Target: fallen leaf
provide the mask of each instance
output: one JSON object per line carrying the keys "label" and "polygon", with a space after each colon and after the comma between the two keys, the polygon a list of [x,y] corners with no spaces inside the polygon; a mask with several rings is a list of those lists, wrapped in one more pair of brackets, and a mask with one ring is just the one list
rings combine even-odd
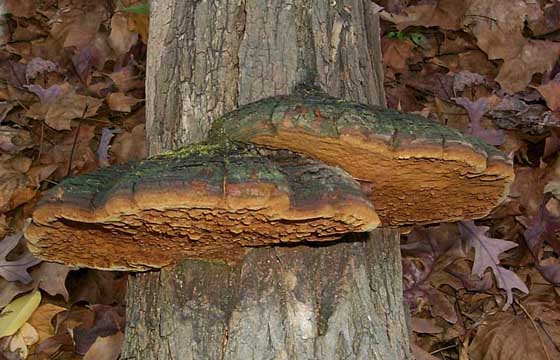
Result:
{"label": "fallen leaf", "polygon": [[144,86],[144,80],[137,75],[135,70],[132,65],[128,65],[108,75],[117,87],[119,91],[125,93],[131,90],[141,88]]}
{"label": "fallen leaf", "polygon": [[123,332],[117,332],[116,334],[105,337],[98,337],[92,345],[84,356],[83,360],[117,360],[119,356],[124,338]]}
{"label": "fallen leaf", "polygon": [[25,74],[28,81],[35,78],[38,75],[45,72],[51,72],[58,71],[58,65],[51,61],[43,59],[39,57],[34,57],[31,61],[27,63]]}
{"label": "fallen leaf", "polygon": [[33,271],[32,275],[39,288],[43,290],[52,296],[62,295],[66,302],[69,298],[68,290],[66,289],[65,282],[68,274],[71,268],[62,264],[46,262],[42,262],[36,271]]}
{"label": "fallen leaf", "polygon": [[[16,62],[12,60],[0,62],[0,79],[4,80],[11,85],[16,88],[21,88],[25,85],[27,85],[27,82],[25,74],[26,69],[26,65],[20,62]],[[9,97],[14,100],[12,96]]]}
{"label": "fallen leaf", "polygon": [[103,3],[91,2],[88,3],[82,2],[81,6],[68,6],[65,10],[59,12],[53,21],[53,25],[49,34],[59,42],[63,44],[63,47],[73,47],[80,49],[92,43],[97,35],[101,23],[108,18],[108,11],[104,8]]}
{"label": "fallen leaf", "polygon": [[467,274],[460,272],[456,271],[448,270],[450,273],[460,279],[465,289],[472,291],[482,292],[487,291],[493,287],[493,281],[491,275],[488,273],[484,273],[482,277],[475,275]]}
{"label": "fallen leaf", "polygon": [[109,150],[111,141],[115,134],[120,133],[120,129],[111,129],[104,127],[102,131],[101,137],[97,151],[98,161],[100,167],[106,167],[110,165],[109,158]]}
{"label": "fallen leaf", "polygon": [[453,99],[457,104],[463,106],[467,111],[471,121],[469,127],[469,133],[480,138],[486,142],[492,145],[498,146],[504,143],[505,139],[504,134],[502,130],[484,128],[481,123],[481,121],[486,111],[487,101],[485,98],[480,98],[475,101],[472,101],[465,97],[453,98]]}
{"label": "fallen leaf", "polygon": [[63,311],[67,311],[67,309],[53,304],[46,303],[39,306],[35,312],[31,316],[27,322],[34,327],[37,331],[39,338],[39,343],[40,343],[51,337],[55,335],[54,328],[52,322],[53,318],[58,314]]}
{"label": "fallen leaf", "polygon": [[436,289],[429,289],[427,292],[427,299],[430,305],[430,313],[435,317],[440,317],[442,318],[451,324],[455,324],[457,322],[458,318],[454,305],[451,302],[442,292]]}
{"label": "fallen leaf", "polygon": [[395,23],[400,30],[410,26],[419,26],[428,27],[437,26],[443,29],[458,30],[462,28],[461,21],[467,8],[469,2],[449,0],[442,0],[435,2],[430,2],[422,3],[415,5],[406,7],[406,15],[388,14],[381,14],[384,19]]}
{"label": "fallen leaf", "polygon": [[112,16],[111,21],[111,32],[109,36],[109,43],[111,47],[116,53],[118,55],[123,55],[127,53],[131,48],[138,40],[138,34],[129,30],[127,17],[122,13],[117,12]]}
{"label": "fallen leaf", "polygon": [[124,309],[119,306],[93,305],[89,307],[95,312],[95,322],[91,328],[78,327],[73,330],[75,345],[76,343],[75,351],[77,354],[84,355],[88,352],[91,347],[99,337],[105,337],[116,334],[123,331],[125,323],[124,318]]}
{"label": "fallen leaf", "polygon": [[28,284],[25,284],[18,282],[4,280],[3,278],[0,278],[0,308],[4,308],[7,305],[18,295],[29,292],[31,290],[35,289],[35,284],[32,282]]}
{"label": "fallen leaf", "polygon": [[559,202],[548,192],[544,197],[536,215],[528,217],[521,217],[517,219],[527,228],[524,232],[524,237],[527,245],[536,260],[539,260],[539,252],[544,240],[551,245],[557,254],[560,254],[560,240],[559,242],[556,235],[560,233],[560,216],[551,213],[546,205],[552,202]]}
{"label": "fallen leaf", "polygon": [[408,72],[408,62],[414,58],[414,44],[408,40],[390,39],[382,38],[383,50],[383,65],[389,67],[396,73],[403,73]]}
{"label": "fallen leaf", "polygon": [[0,213],[2,213],[13,210],[19,206],[31,200],[36,195],[38,186],[26,173],[29,169],[31,159],[21,155],[0,154]]}
{"label": "fallen leaf", "polygon": [[29,89],[38,95],[41,101],[32,105],[29,110],[25,112],[25,115],[31,118],[39,120],[44,120],[46,124],[56,130],[71,130],[71,120],[84,117],[91,117],[95,115],[102,104],[102,100],[87,96],[77,94],[75,90],[67,83],[60,85],[55,85],[47,89],[44,89],[36,85],[30,86]]}
{"label": "fallen leaf", "polygon": [[7,234],[9,229],[8,228],[8,224],[6,220],[6,216],[3,214],[1,214],[0,217],[0,238],[4,238]]}
{"label": "fallen leaf", "polygon": [[550,81],[543,85],[538,86],[537,89],[542,95],[546,101],[549,108],[554,111],[560,111],[560,77],[556,76],[559,78]]}
{"label": "fallen leaf", "polygon": [[467,70],[463,70],[454,75],[453,82],[453,88],[454,92],[460,92],[464,91],[466,87],[470,87],[472,86],[484,84],[486,81],[485,77],[479,74]]}
{"label": "fallen leaf", "polygon": [[13,154],[18,153],[23,150],[32,146],[33,146],[33,141],[29,132],[25,130],[9,126],[0,126],[0,151]]}
{"label": "fallen leaf", "polygon": [[[544,309],[540,311],[548,314],[546,318],[536,319],[539,323],[533,323],[524,312],[518,310],[516,315],[509,312],[500,312],[488,318],[478,329],[469,349],[469,354],[472,359],[493,359],[524,360],[528,359],[535,360],[548,360],[560,358],[559,346],[560,342],[560,321],[551,316],[560,310],[557,303],[553,304],[549,302],[540,305]],[[547,330],[543,332],[543,325]]]}
{"label": "fallen leaf", "polygon": [[128,96],[121,92],[111,93],[106,99],[108,105],[110,109],[114,111],[125,112],[130,112],[132,109],[132,107],[143,100],[137,99],[133,97]]}
{"label": "fallen leaf", "polygon": [[17,233],[13,235],[5,237],[0,243],[0,276],[9,281],[18,281],[25,284],[30,283],[32,279],[28,272],[28,268],[29,268],[41,262],[41,260],[36,258],[26,250],[24,254],[20,256],[17,260],[10,261],[6,259],[8,255],[18,244],[23,237],[22,233]]}
{"label": "fallen leaf", "polygon": [[22,17],[27,18],[31,17],[35,15],[35,10],[36,6],[33,0],[6,0],[5,4],[7,12],[11,14],[16,17]]}
{"label": "fallen leaf", "polygon": [[[139,1],[135,0],[127,1],[126,0],[121,3],[127,7],[120,10],[127,16],[129,29],[139,34],[144,44],[147,44],[148,39],[149,21],[149,2],[143,0]],[[136,9],[132,12],[131,9]]]}
{"label": "fallen leaf", "polygon": [[428,319],[424,318],[412,317],[411,322],[411,330],[417,333],[436,334],[443,332],[443,328],[435,324],[435,319]]}
{"label": "fallen leaf", "polygon": [[[9,351],[9,356],[7,353],[6,356],[10,359],[14,359],[21,360],[26,359],[28,355],[28,351],[27,347],[24,342],[24,339],[16,333],[16,334],[9,338],[9,343],[6,350]],[[7,352],[3,351],[3,355]]]}
{"label": "fallen leaf", "polygon": [[0,101],[0,125],[2,122],[6,117],[9,112],[13,109],[13,105],[11,103],[3,101]]}
{"label": "fallen leaf", "polygon": [[552,69],[560,53],[560,44],[549,41],[528,39],[523,36],[524,23],[528,20],[538,18],[542,13],[538,4],[524,1],[517,1],[514,7],[507,1],[472,0],[469,6],[468,12],[470,16],[464,18],[464,25],[468,26],[473,34],[477,39],[477,44],[488,56],[489,60],[502,59],[503,63],[496,78],[504,90],[513,93],[524,90],[535,73],[546,73]]}
{"label": "fallen leaf", "polygon": [[15,334],[30,317],[37,308],[41,300],[41,296],[40,291],[36,290],[28,294],[20,297],[14,300],[4,308],[0,314],[0,337],[9,336]]}
{"label": "fallen leaf", "polygon": [[414,359],[419,360],[439,360],[439,358],[435,357],[419,346],[415,344],[412,344],[412,349],[414,357]]}
{"label": "fallen leaf", "polygon": [[36,330],[28,323],[24,323],[15,335],[13,335],[9,346],[9,350],[14,353],[19,353],[22,359],[27,359],[29,352],[28,347],[37,343],[38,339],[38,335]]}
{"label": "fallen leaf", "polygon": [[541,36],[555,31],[560,29],[560,3],[556,1],[547,4],[544,7],[543,12],[543,16],[535,19],[530,19],[528,22],[528,26],[532,31],[535,36]]}
{"label": "fallen leaf", "polygon": [[95,154],[91,148],[90,143],[95,136],[95,126],[81,124],[71,132],[67,134],[62,141],[51,147],[48,147],[43,153],[40,160],[41,163],[47,165],[59,165],[54,174],[54,179],[59,180],[70,174],[75,175],[80,173],[92,171],[97,168],[97,163]]}
{"label": "fallen leaf", "polygon": [[473,221],[465,221],[459,223],[459,229],[462,236],[475,251],[475,257],[472,269],[473,274],[480,276],[489,268],[493,271],[498,287],[505,290],[507,295],[506,307],[513,303],[513,289],[516,288],[525,293],[529,292],[528,288],[518,276],[512,271],[499,266],[500,262],[499,255],[504,252],[518,246],[517,244],[513,242],[489,237],[485,235],[489,228],[485,226],[476,226]]}
{"label": "fallen leaf", "polygon": [[135,126],[132,130],[119,133],[115,138],[110,149],[113,157],[116,163],[124,163],[133,160],[140,160],[146,158],[148,154],[146,141],[145,126],[143,123]]}

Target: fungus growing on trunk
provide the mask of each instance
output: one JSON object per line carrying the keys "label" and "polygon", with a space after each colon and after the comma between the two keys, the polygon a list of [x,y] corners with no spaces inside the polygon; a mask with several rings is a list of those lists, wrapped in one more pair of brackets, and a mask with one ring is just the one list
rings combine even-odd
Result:
{"label": "fungus growing on trunk", "polygon": [[234,263],[243,257],[246,246],[260,246],[293,242],[334,240],[349,232],[370,231],[378,225],[379,220],[369,199],[358,182],[340,169],[286,150],[271,150],[249,145],[222,143],[222,145],[196,145],[140,162],[104,168],[92,173],[68,179],[47,192],[41,200],[25,233],[30,250],[42,259],[83,267],[116,270],[143,270],[165,266],[186,257]]}
{"label": "fungus growing on trunk", "polygon": [[266,99],[243,106],[215,121],[209,139],[219,140],[225,137],[230,139],[298,152],[345,170],[356,179],[373,186],[372,198],[383,226],[393,226],[473,219],[486,216],[506,195],[514,177],[511,161],[496,149],[480,140],[416,115],[403,114],[393,110],[322,96],[312,92],[305,95],[280,96]]}

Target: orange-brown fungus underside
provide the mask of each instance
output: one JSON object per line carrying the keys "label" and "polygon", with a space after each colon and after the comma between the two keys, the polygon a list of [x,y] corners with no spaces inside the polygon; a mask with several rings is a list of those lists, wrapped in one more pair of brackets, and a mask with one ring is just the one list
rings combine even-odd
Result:
{"label": "orange-brown fungus underside", "polygon": [[505,196],[513,179],[513,171],[511,161],[496,149],[478,139],[419,116],[400,113],[393,110],[351,102],[318,94],[295,94],[264,99],[244,106],[215,121],[209,137],[213,139],[225,138],[277,148],[287,149],[304,154],[333,166],[338,166],[370,188],[373,202],[380,217],[382,226],[393,226],[473,219],[486,216]]}
{"label": "orange-brown fungus underside", "polygon": [[[474,219],[484,217],[506,195],[513,176],[506,176],[509,172],[509,165],[498,162],[491,164],[483,173],[467,162],[459,160],[462,149],[457,145],[457,156],[451,156],[455,160],[443,160],[435,156],[417,154],[413,157],[406,153],[400,160],[398,152],[390,151],[382,144],[365,144],[350,138],[343,142],[327,138],[319,138],[299,133],[279,131],[275,136],[257,136],[251,139],[253,143],[292,149],[321,160],[328,164],[339,166],[357,179],[372,184],[372,199],[383,226],[395,226]],[[486,167],[486,160],[481,156],[482,166]],[[475,157],[471,153],[465,156]],[[431,151],[428,146],[425,151]]]}
{"label": "orange-brown fungus underside", "polygon": [[33,215],[33,222],[26,231],[29,247],[38,257],[75,266],[117,270],[142,270],[165,266],[186,257],[232,263],[240,260],[245,252],[245,247],[295,242],[334,240],[349,232],[367,231],[376,227],[379,221],[369,199],[362,191],[359,183],[341,170],[287,151],[247,150],[244,146],[225,150],[220,148],[209,151],[195,148],[183,152],[124,166],[107,168],[65,181],[48,192]]}

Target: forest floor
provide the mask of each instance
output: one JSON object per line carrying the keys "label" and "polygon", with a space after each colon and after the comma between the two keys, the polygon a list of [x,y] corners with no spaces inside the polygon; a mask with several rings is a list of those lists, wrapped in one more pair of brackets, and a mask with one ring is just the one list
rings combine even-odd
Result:
{"label": "forest floor", "polygon": [[[560,2],[551,0],[438,0],[416,1],[380,0],[383,35],[382,44],[388,107],[421,115],[480,138],[502,150],[514,160],[516,179],[506,200],[486,218],[472,222],[449,223],[415,228],[402,239],[405,296],[411,309],[416,359],[527,359],[542,360],[560,359],[560,180]],[[24,249],[22,231],[41,193],[68,176],[86,173],[99,167],[145,158],[144,86],[148,21],[145,4],[137,1],[43,0],[6,0],[0,7],[0,207],[0,309],[17,314],[18,321],[6,324],[0,315],[0,359],[117,359],[123,338],[126,274],[71,268],[35,259]]]}

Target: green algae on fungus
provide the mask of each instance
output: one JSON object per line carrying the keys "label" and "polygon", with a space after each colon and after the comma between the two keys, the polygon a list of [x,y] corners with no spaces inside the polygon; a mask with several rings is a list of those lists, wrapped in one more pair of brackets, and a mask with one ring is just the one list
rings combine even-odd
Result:
{"label": "green algae on fungus", "polygon": [[407,114],[377,106],[372,106],[321,95],[316,92],[268,98],[246,105],[215,120],[209,135],[212,141],[234,140],[298,152],[319,160],[333,166],[338,166],[373,189],[371,196],[382,221],[382,225],[395,226],[481,218],[487,215],[506,195],[514,175],[511,161],[497,149],[476,138],[416,115]]}
{"label": "green algae on fungus", "polygon": [[32,223],[25,232],[30,250],[39,258],[75,266],[117,270],[144,270],[168,265],[186,257],[220,262],[233,263],[240,260],[248,247],[291,242],[334,240],[349,232],[369,231],[378,225],[379,220],[368,197],[363,193],[360,184],[342,170],[285,150],[273,150],[245,144],[226,143],[218,145],[195,145],[145,160],[101,169],[92,173],[64,180],[57,186],[45,193],[33,215]]}

